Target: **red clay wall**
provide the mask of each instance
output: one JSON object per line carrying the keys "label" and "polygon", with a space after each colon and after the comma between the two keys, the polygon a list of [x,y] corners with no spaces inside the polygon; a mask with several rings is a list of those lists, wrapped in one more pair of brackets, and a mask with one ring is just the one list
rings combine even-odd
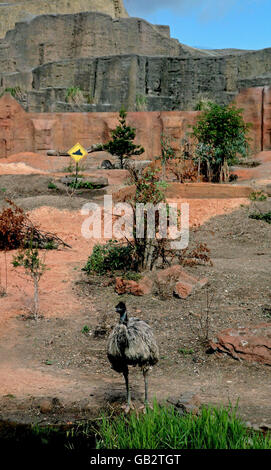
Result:
{"label": "red clay wall", "polygon": [[257,87],[241,90],[235,101],[238,107],[242,108],[245,121],[253,124],[250,134],[251,140],[250,144],[253,152],[257,152],[271,149],[271,87]]}
{"label": "red clay wall", "polygon": [[[109,139],[111,130],[115,128],[118,121],[118,113],[27,113],[22,108],[9,94],[5,94],[0,100],[0,159],[15,153],[26,151],[45,153],[50,149],[55,149],[61,151],[66,151],[78,141],[86,147],[96,143],[104,143]],[[160,155],[160,138],[162,132],[172,137],[173,146],[177,149],[180,141],[185,137],[190,128],[196,121],[199,114],[198,112],[190,112],[175,111],[171,112],[144,112],[128,113],[128,123],[137,129],[137,140],[145,149],[145,153],[140,158],[149,159]],[[237,106],[244,108],[244,116],[246,120],[253,123],[251,134],[253,151],[267,150],[271,149],[271,87],[260,87],[243,90],[236,100]]]}

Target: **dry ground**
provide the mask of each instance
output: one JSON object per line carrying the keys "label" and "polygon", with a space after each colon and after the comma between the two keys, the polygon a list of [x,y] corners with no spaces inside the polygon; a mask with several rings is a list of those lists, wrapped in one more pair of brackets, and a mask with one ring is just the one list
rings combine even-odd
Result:
{"label": "dry ground", "polygon": [[[125,396],[123,378],[110,369],[106,356],[106,337],[95,337],[94,332],[105,314],[108,333],[117,320],[113,306],[121,299],[115,293],[112,285],[106,286],[105,278],[88,278],[81,270],[94,244],[94,240],[83,240],[80,230],[83,219],[79,210],[89,198],[101,202],[104,192],[71,197],[48,190],[48,181],[56,176],[55,167],[47,174],[20,175],[17,167],[17,174],[0,176],[1,200],[7,195],[30,212],[31,219],[47,230],[53,231],[73,247],[46,253],[46,263],[49,268],[41,282],[41,310],[44,317],[37,322],[25,318],[31,306],[32,287],[18,271],[11,268],[12,253],[7,254],[8,276],[7,296],[0,298],[1,311],[0,320],[0,418],[12,418],[21,420],[56,421],[70,420],[96,414],[108,402],[123,401]],[[206,313],[207,290],[198,291],[185,301],[173,298],[163,301],[152,295],[144,297],[122,296],[131,313],[147,320],[154,329],[160,348],[161,360],[153,370],[150,380],[151,395],[165,401],[169,396],[178,396],[187,391],[197,393],[204,403],[236,403],[239,398],[240,411],[246,420],[256,424],[271,423],[270,393],[271,389],[270,370],[268,366],[238,362],[230,358],[207,354],[201,337],[206,333],[199,323],[200,317],[208,313],[210,321],[209,337],[224,328],[270,321],[268,311],[271,301],[270,270],[271,254],[270,250],[271,236],[269,224],[248,218],[248,212],[256,209],[245,199],[192,199],[191,204],[191,220],[203,224],[200,230],[191,236],[209,245],[213,266],[199,266],[188,269],[196,275],[209,278],[208,296],[213,300]],[[143,402],[143,380],[138,369],[131,369],[132,395],[136,401]],[[57,398],[51,414],[40,414],[40,405],[46,397]],[[112,183],[115,190],[123,184],[124,174],[119,174]],[[264,211],[271,211],[271,199],[257,204]],[[1,284],[5,282],[5,267],[4,256],[1,252]],[[90,335],[81,332],[86,324],[90,329]]]}

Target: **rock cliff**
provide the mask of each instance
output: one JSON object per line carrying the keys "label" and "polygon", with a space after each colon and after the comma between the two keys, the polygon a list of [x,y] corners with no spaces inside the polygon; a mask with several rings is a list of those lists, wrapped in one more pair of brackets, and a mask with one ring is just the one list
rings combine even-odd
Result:
{"label": "rock cliff", "polygon": [[4,0],[6,1],[0,4],[0,37],[4,37],[5,33],[14,27],[15,23],[29,19],[35,15],[48,14],[57,14],[74,13],[88,11],[100,12],[108,14],[115,18],[128,16],[123,4],[123,0],[41,0]]}
{"label": "rock cliff", "polygon": [[[14,8],[27,5],[27,12],[31,11],[32,5],[50,5],[54,14],[31,16],[15,25],[0,42],[0,93],[8,88],[12,88],[18,100],[27,111],[38,112],[95,111],[118,111],[122,103],[129,111],[192,110],[201,98],[208,98],[222,104],[231,102],[243,88],[271,86],[271,49],[256,51],[222,50],[202,50],[189,47],[170,37],[169,27],[161,25],[153,25],[142,19],[128,17],[120,0],[82,0],[71,3],[66,0],[51,2],[44,0],[27,0],[15,3]],[[79,13],[59,14],[65,12],[65,5],[71,9],[88,9]],[[78,93],[79,98],[75,100],[68,99],[70,89]],[[2,4],[2,8],[13,8],[13,5]]]}

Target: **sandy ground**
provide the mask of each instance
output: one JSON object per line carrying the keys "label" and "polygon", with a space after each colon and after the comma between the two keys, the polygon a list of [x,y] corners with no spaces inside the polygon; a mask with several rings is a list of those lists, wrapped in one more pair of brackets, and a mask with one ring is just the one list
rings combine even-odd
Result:
{"label": "sandy ground", "polygon": [[[7,162],[0,162],[0,175],[32,175],[28,181],[27,196],[21,187],[16,191],[16,179],[6,179],[7,189],[15,195],[15,200],[29,211],[30,218],[42,228],[55,233],[73,248],[47,252],[45,262],[48,268],[40,283],[40,309],[44,317],[37,322],[23,319],[31,310],[32,286],[20,270],[12,268],[11,261],[15,253],[9,252],[5,258],[1,252],[1,285],[5,285],[5,270],[7,265],[7,295],[1,298],[0,339],[0,417],[12,416],[24,420],[40,415],[38,403],[43,397],[58,397],[69,415],[73,409],[93,413],[108,401],[123,400],[124,390],[122,378],[110,370],[106,357],[106,338],[99,339],[80,333],[84,325],[90,325],[92,331],[99,322],[102,315],[107,311],[111,327],[117,319],[111,313],[117,298],[112,287],[103,287],[102,282],[92,285],[81,271],[93,247],[95,240],[85,240],[81,234],[81,227],[85,217],[79,213],[85,200],[84,195],[74,200],[67,196],[52,195],[45,191],[40,194],[31,193],[31,179],[38,173],[40,178],[57,176],[70,161],[65,157],[47,157],[34,154],[11,156]],[[241,410],[245,418],[254,422],[271,422],[269,367],[256,365],[240,364],[229,358],[219,359],[207,356],[189,330],[188,313],[202,304],[203,293],[199,293],[187,302],[176,301],[162,302],[154,298],[138,299],[127,296],[126,302],[141,315],[147,308],[149,321],[156,330],[162,352],[160,364],[155,368],[151,381],[151,394],[163,400],[172,395],[177,396],[186,391],[198,393],[203,402],[227,403],[229,397],[233,402],[241,395]],[[204,224],[202,233],[217,232],[214,240],[209,234],[203,237],[214,250],[214,268],[197,268],[194,274],[208,276],[213,282],[213,289],[222,295],[216,299],[216,318],[213,330],[236,323],[235,313],[239,321],[250,322],[254,320],[250,310],[255,308],[255,321],[262,319],[260,306],[271,299],[268,275],[270,280],[270,229],[266,223],[249,221],[248,238],[240,239],[238,234],[242,232],[248,221],[246,212],[249,202],[247,198],[190,199],[190,224]],[[108,172],[100,170],[93,172],[91,159],[90,172],[96,175],[109,175],[111,190],[121,188],[127,176],[126,172]],[[134,370],[132,374],[134,399],[141,401],[143,386],[139,371]],[[196,349],[193,357],[181,357],[176,351],[183,345]],[[231,299],[227,299],[226,289],[237,290]],[[225,322],[221,321],[220,305],[227,313]],[[184,202],[184,199],[170,199],[175,202]],[[255,252],[267,253],[259,258]],[[247,306],[242,308],[242,302],[247,302]],[[251,283],[251,291],[246,288]],[[102,195],[97,199],[102,202]]]}

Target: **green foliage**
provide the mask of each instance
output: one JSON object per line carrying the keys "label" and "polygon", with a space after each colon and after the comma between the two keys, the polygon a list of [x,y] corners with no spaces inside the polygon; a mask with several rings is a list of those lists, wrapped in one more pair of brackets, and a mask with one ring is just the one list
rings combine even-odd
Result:
{"label": "green foliage", "polygon": [[249,195],[249,199],[252,201],[265,201],[267,198],[266,194],[262,191],[254,191]]}
{"label": "green foliage", "polygon": [[[155,206],[166,201],[165,191],[168,185],[165,181],[160,181],[159,176],[159,170],[154,171],[150,168],[146,168],[141,174],[135,168],[129,167],[130,181],[135,187],[135,193],[130,200],[133,210],[133,244],[135,252],[135,264],[136,270],[152,270],[163,252],[166,239],[164,238],[154,237],[153,239],[148,236],[148,205],[151,204]],[[159,231],[159,213],[156,209],[154,219],[155,226],[154,229],[156,235]],[[137,214],[137,204],[145,204],[144,210],[138,218]],[[142,232],[140,236],[138,236],[137,226],[142,226]],[[164,207],[166,208],[166,203]]]}
{"label": "green foliage", "polygon": [[44,263],[40,260],[38,245],[34,244],[30,241],[27,248],[21,248],[16,256],[13,257],[12,265],[16,268],[20,266],[23,267],[26,273],[34,276],[40,278],[44,272],[46,267]]}
{"label": "green foliage", "polygon": [[34,316],[36,320],[38,318],[39,308],[39,292],[38,285],[41,277],[45,271],[46,266],[41,259],[39,253],[38,244],[34,244],[32,240],[27,242],[27,245],[19,250],[16,256],[13,257],[12,263],[15,268],[19,267],[23,267],[26,275],[31,277],[33,281],[34,285]]}
{"label": "green foliage", "polygon": [[94,189],[96,187],[97,190],[100,187],[96,185],[94,188],[94,186],[91,182],[85,181],[75,181],[70,183],[69,182],[68,186],[75,189]]}
{"label": "green foliage", "polygon": [[126,271],[131,269],[133,264],[133,247],[130,245],[125,245],[120,243],[116,240],[111,240],[104,245],[98,244],[94,246],[93,251],[86,264],[83,270],[89,274],[92,273],[96,273],[102,275],[112,271],[121,270]]}
{"label": "green foliage", "polygon": [[71,86],[73,87],[69,87],[66,92],[65,100],[67,103],[70,102],[76,102],[79,96],[81,99],[82,93],[82,92],[81,88],[76,86]]}
{"label": "green foliage", "polygon": [[194,354],[194,350],[192,349],[180,348],[179,347],[178,352],[181,354],[185,356],[189,355]]}
{"label": "green foliage", "polygon": [[130,280],[138,282],[142,277],[142,275],[141,274],[136,272],[128,271],[129,272],[125,273],[124,272],[123,279]]}
{"label": "green foliage", "polygon": [[147,109],[147,100],[146,96],[141,94],[137,94],[136,97],[136,111],[146,111]]}
{"label": "green foliage", "polygon": [[210,103],[212,103],[212,101],[207,98],[203,97],[201,97],[197,103],[196,103],[194,108],[196,112],[197,111],[206,111],[204,110],[208,109]]}
{"label": "green foliage", "polygon": [[45,362],[46,365],[53,365],[53,361],[47,359]]}
{"label": "green foliage", "polygon": [[145,152],[144,148],[139,145],[135,145],[133,142],[136,136],[136,132],[134,128],[127,126],[126,122],[127,112],[122,108],[119,113],[119,125],[111,132],[112,138],[107,144],[103,145],[103,149],[113,155],[118,157],[120,161],[121,168],[123,168],[124,160],[128,159],[132,156],[136,156],[140,155]]}
{"label": "green foliage", "polygon": [[171,145],[170,138],[162,133],[160,142],[161,144],[161,157],[158,157],[159,160],[161,160],[162,168],[162,180],[165,181],[166,177],[166,165],[168,161],[175,158],[175,152],[172,147]]}
{"label": "green foliage", "polygon": [[251,124],[245,123],[242,114],[242,110],[235,107],[234,105],[224,106],[209,102],[207,108],[203,112],[197,123],[193,128],[193,135],[196,139],[198,143],[195,158],[196,162],[200,165],[201,172],[207,179],[215,182],[220,181],[229,181],[229,166],[238,163],[238,158],[247,156],[249,147],[248,143],[249,139],[248,134]]}
{"label": "green foliage", "polygon": [[251,219],[260,220],[264,221],[270,224],[271,224],[271,210],[270,212],[262,213],[256,213],[252,214],[249,216]]}
{"label": "green foliage", "polygon": [[0,95],[0,97],[4,95],[4,93],[10,93],[13,98],[17,99],[21,99],[22,97],[22,92],[20,87],[18,86],[14,87],[9,87],[5,88],[3,92]]}
{"label": "green foliage", "polygon": [[54,240],[49,240],[45,243],[44,248],[46,250],[53,250],[58,249],[58,247]]}
{"label": "green foliage", "polygon": [[48,189],[56,190],[57,188],[57,187],[51,180],[48,184]]}
{"label": "green foliage", "polygon": [[159,176],[159,170],[152,170],[151,168],[147,168],[143,174],[135,180],[134,178],[132,181],[136,186],[135,202],[147,204],[148,203],[157,204],[166,200],[165,193],[166,188],[167,189],[168,185],[165,181],[160,181]]}
{"label": "green foliage", "polygon": [[88,325],[84,325],[84,326],[81,331],[83,334],[88,334],[90,331],[90,327]]}
{"label": "green foliage", "polygon": [[237,415],[237,411],[230,406],[227,408],[203,407],[199,416],[189,414],[182,416],[172,407],[160,406],[154,402],[153,410],[148,408],[145,415],[133,412],[128,416],[121,415],[111,419],[103,414],[101,423],[97,432],[98,437],[97,444],[97,449],[223,449],[271,449],[271,438],[269,434],[264,435],[252,430],[248,430]]}

